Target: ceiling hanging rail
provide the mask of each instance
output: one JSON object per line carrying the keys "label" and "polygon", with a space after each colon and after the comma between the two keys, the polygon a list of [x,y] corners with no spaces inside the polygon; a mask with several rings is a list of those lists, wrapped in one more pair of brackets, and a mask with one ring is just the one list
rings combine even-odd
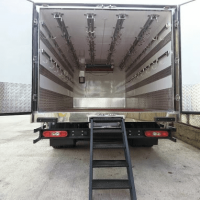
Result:
{"label": "ceiling hanging rail", "polygon": [[65,62],[66,62],[69,67],[69,68],[73,73],[74,71],[74,70],[72,66],[66,57],[63,52],[60,48],[55,39],[56,37],[53,36],[49,30],[47,26],[43,21],[42,23],[41,23],[43,28],[44,28],[48,35],[51,40],[55,46],[55,48],[57,48],[60,54],[63,58]]}
{"label": "ceiling hanging rail", "polygon": [[117,41],[120,40],[121,35],[120,34],[121,29],[123,28],[122,26],[124,21],[128,15],[124,14],[120,14],[116,16],[118,17],[116,25],[114,28],[115,28],[112,38],[112,39],[109,50],[109,53],[107,59],[107,63],[110,64],[111,64],[111,59],[113,54],[115,50],[115,46],[117,45]]}
{"label": "ceiling hanging rail", "polygon": [[94,64],[95,58],[95,43],[94,41],[95,37],[95,33],[94,28],[95,30],[94,23],[96,14],[92,13],[88,13],[84,15],[87,17],[87,23],[88,27],[85,27],[89,30],[87,31],[88,35],[89,49],[90,54],[89,52],[90,55],[91,63],[92,64]]}
{"label": "ceiling hanging rail", "polygon": [[75,64],[76,62],[76,67],[79,68],[80,68],[79,60],[76,54],[76,52],[73,45],[71,39],[69,38],[71,38],[68,32],[67,27],[64,22],[63,17],[61,17],[65,14],[59,13],[55,12],[57,13],[52,13],[52,14],[57,21],[58,25],[61,30],[63,35],[62,35],[63,37],[66,41],[70,51],[74,59]]}
{"label": "ceiling hanging rail", "polygon": [[69,75],[67,71],[63,70],[62,67],[60,67],[56,61],[43,49],[41,49],[41,53],[47,58],[48,58],[48,59],[53,65],[54,66],[49,68],[56,70],[54,71],[58,76],[62,77],[61,78],[64,82],[69,81],[72,83],[73,83],[72,79]]}
{"label": "ceiling hanging rail", "polygon": [[140,32],[136,38],[135,39],[132,45],[129,50],[126,54],[122,61],[121,62],[119,66],[120,69],[122,70],[124,68],[127,61],[129,57],[133,52],[135,50],[136,46],[140,44],[140,43],[144,38],[145,33],[148,31],[150,26],[151,26],[152,22],[156,20],[157,22],[159,15],[153,14],[151,15],[150,16],[149,14],[148,19],[145,24],[144,27],[143,26]]}
{"label": "ceiling hanging rail", "polygon": [[50,51],[61,64],[66,70],[66,72],[67,70],[69,74],[73,77],[73,73],[70,71],[69,70],[69,69],[66,64],[60,56],[55,49],[47,39],[47,37],[46,39],[44,34],[40,29],[39,35],[40,33],[40,38],[41,40],[44,44]]}
{"label": "ceiling hanging rail", "polygon": [[152,45],[155,41],[157,41],[162,33],[170,27],[171,26],[167,23],[160,31],[151,41],[146,47],[145,49],[144,47],[144,49],[139,55],[129,66],[126,70],[127,73],[130,69],[131,69],[134,64],[136,64],[136,63],[142,56]]}
{"label": "ceiling hanging rail", "polygon": [[138,77],[146,71],[150,69],[151,68],[153,68],[151,67],[159,63],[160,60],[166,56],[169,56],[170,52],[168,51],[167,51],[164,53],[155,60],[149,64],[149,65],[145,67],[136,74],[129,80],[124,84],[126,84],[132,81],[136,78]]}

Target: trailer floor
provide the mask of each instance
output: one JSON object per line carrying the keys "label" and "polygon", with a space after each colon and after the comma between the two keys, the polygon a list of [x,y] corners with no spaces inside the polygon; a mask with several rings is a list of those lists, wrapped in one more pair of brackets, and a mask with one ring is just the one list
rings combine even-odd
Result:
{"label": "trailer floor", "polygon": [[[39,124],[29,124],[30,116],[8,116],[6,117],[0,117],[0,128],[1,126],[0,138],[0,200],[88,200],[89,168],[89,142],[80,142],[76,148],[72,149],[54,149],[50,147],[48,141],[44,140],[34,145],[31,142],[38,136],[32,132],[33,128],[39,127]],[[135,183],[138,200],[200,200],[200,150],[180,141],[176,143],[166,140],[160,140],[159,145],[151,148],[130,148]],[[100,190],[93,192],[94,199],[103,200],[124,200],[129,199],[129,190]],[[115,169],[111,168],[110,170],[95,169],[94,174],[94,178],[110,178],[115,177],[126,178],[126,171],[121,169]],[[114,150],[106,151],[99,151],[94,152],[95,159],[109,159],[111,155],[115,159],[123,159],[123,152]]]}

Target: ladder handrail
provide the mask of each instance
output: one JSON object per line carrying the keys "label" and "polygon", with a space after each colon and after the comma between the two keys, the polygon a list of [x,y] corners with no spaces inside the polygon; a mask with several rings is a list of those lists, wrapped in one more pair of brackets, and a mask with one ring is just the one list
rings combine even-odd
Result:
{"label": "ladder handrail", "polygon": [[128,142],[126,130],[125,126],[124,119],[122,119],[121,124],[121,126],[123,134],[122,133],[123,137],[123,141],[125,146],[126,147],[124,151],[125,151],[125,156],[128,163],[128,167],[129,166],[127,170],[129,178],[128,176],[128,178],[132,187],[132,189],[130,191],[131,199],[133,200],[137,200],[135,187],[134,180],[133,176],[132,167],[130,156],[130,154]]}
{"label": "ladder handrail", "polygon": [[89,182],[89,200],[92,200],[92,187],[93,171],[93,167],[92,169],[93,161],[93,119],[90,119],[91,121],[90,137],[90,167]]}

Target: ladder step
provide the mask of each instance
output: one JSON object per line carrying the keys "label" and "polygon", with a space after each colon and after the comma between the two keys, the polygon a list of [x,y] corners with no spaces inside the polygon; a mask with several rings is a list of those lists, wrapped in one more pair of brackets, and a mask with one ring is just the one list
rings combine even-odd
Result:
{"label": "ladder step", "polygon": [[126,160],[93,160],[93,168],[109,167],[128,167],[128,162],[127,164]]}
{"label": "ladder step", "polygon": [[97,122],[121,122],[122,120],[122,118],[117,117],[119,118],[115,117],[96,117],[92,119],[94,120],[92,121]]}
{"label": "ladder step", "polygon": [[94,135],[96,133],[122,133],[122,130],[120,129],[94,129],[93,131]]}
{"label": "ladder step", "polygon": [[130,189],[131,187],[128,180],[118,179],[96,179],[92,181],[92,189]]}
{"label": "ladder step", "polygon": [[93,146],[94,149],[124,149],[125,148],[124,144],[120,144],[106,143],[94,143]]}
{"label": "ladder step", "polygon": [[[123,117],[118,116],[114,117],[97,117],[92,117],[90,121],[91,122],[90,153],[90,158],[89,191],[89,200],[92,200],[92,190],[103,189],[130,189],[130,195],[132,200],[136,200],[137,198],[134,184],[134,180],[132,172],[131,161],[128,142],[126,131],[126,126]],[[103,168],[105,167],[126,167],[127,171],[127,179],[93,179],[93,174],[94,168]],[[93,153],[94,149],[124,149],[125,156],[126,160],[93,160]],[[111,133],[115,134],[116,133],[122,133],[122,140],[118,142],[116,137],[116,141],[102,142],[101,143],[99,139],[94,142],[94,135],[96,140],[98,135],[100,135],[101,140],[108,138],[109,134],[106,133]],[[110,125],[114,122],[118,125],[116,126]],[[116,134],[117,137],[120,134]],[[102,124],[106,123],[106,125]],[[100,134],[105,133],[107,134]]]}

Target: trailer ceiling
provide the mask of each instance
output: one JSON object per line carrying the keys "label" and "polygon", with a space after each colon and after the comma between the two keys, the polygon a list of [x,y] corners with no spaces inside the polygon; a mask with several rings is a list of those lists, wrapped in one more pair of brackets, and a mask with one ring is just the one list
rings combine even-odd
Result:
{"label": "trailer ceiling", "polygon": [[[114,35],[115,27],[118,19],[118,15],[125,14],[126,16],[119,34],[120,38],[116,40],[115,48],[112,55],[113,62],[110,63],[114,64],[117,68],[119,66],[125,56],[131,45],[140,32],[142,28],[148,19],[148,16],[153,15],[157,15],[159,19],[152,24],[149,30],[149,35],[144,37],[154,38],[155,32],[157,28],[163,26],[165,20],[168,19],[169,12],[152,11],[134,11],[136,12],[125,10],[113,10],[111,13],[110,10],[79,10],[71,9],[73,10],[65,9],[42,9],[41,15],[44,21],[47,25],[53,36],[55,36],[58,44],[63,51],[66,52],[66,45],[63,45],[63,37],[61,37],[61,31],[56,20],[52,14],[58,12],[63,14],[62,18],[65,23],[67,27],[68,32],[73,44],[76,51],[77,57],[84,60],[86,64],[90,64],[91,60],[91,53],[88,42],[87,18],[86,14],[91,13],[95,14],[94,27],[94,34],[95,38],[94,40],[95,64],[104,64],[108,62],[108,57],[113,35]],[[146,42],[144,45],[143,42],[140,49],[145,48]],[[133,56],[137,56],[138,52]]]}

